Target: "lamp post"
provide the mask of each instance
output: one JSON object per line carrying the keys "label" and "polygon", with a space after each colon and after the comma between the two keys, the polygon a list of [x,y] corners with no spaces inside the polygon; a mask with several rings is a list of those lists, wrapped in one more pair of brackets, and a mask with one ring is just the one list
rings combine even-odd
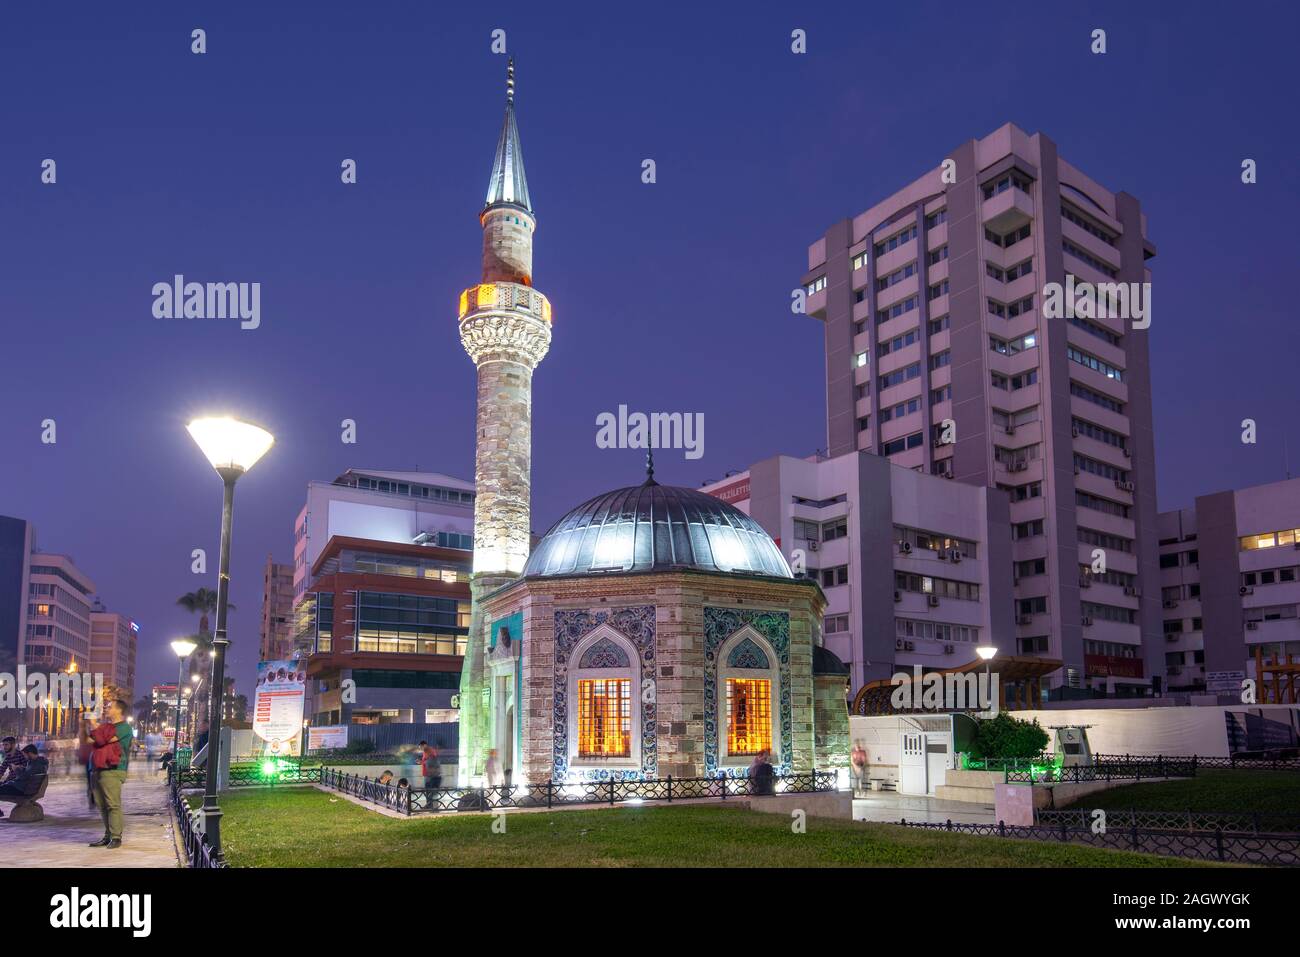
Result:
{"label": "lamp post", "polygon": [[991,711],[994,705],[992,699],[991,670],[991,660],[997,655],[997,648],[993,646],[977,646],[976,651],[978,655],[985,663],[986,686],[989,690],[989,708]]}
{"label": "lamp post", "polygon": [[223,481],[224,489],[220,545],[218,590],[209,700],[209,716],[205,792],[202,812],[205,832],[215,857],[221,857],[220,826],[221,812],[218,805],[217,789],[221,744],[222,697],[224,689],[224,669],[228,599],[230,550],[233,515],[234,483],[265,454],[274,442],[274,436],[260,427],[228,417],[196,419],[186,428]]}
{"label": "lamp post", "polygon": [[178,657],[178,673],[175,734],[173,745],[173,767],[176,767],[175,761],[179,754],[181,729],[182,697],[185,663],[187,658],[197,647],[196,643],[188,639],[178,639],[171,642],[171,648]]}

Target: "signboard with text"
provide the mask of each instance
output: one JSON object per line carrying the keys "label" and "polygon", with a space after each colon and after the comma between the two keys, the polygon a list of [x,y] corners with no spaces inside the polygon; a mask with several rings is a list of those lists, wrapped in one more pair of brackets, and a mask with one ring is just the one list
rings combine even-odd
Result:
{"label": "signboard with text", "polygon": [[333,725],[331,726],[314,726],[308,728],[308,751],[346,748],[348,741],[348,725]]}
{"label": "signboard with text", "polygon": [[299,753],[304,712],[306,675],[299,662],[291,660],[259,661],[254,704],[253,730],[265,743],[265,753],[269,755],[290,755]]}

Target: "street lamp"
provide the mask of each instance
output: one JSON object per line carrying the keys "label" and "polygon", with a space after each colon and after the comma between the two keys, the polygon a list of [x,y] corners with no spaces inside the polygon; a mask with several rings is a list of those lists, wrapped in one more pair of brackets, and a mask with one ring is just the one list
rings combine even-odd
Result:
{"label": "street lamp", "polygon": [[187,658],[197,647],[197,643],[183,638],[175,640],[170,643],[172,649],[179,658],[176,707],[176,720],[175,735],[173,743],[173,767],[178,767],[175,762],[179,755],[181,728],[182,696],[185,663]]}
{"label": "street lamp", "polygon": [[227,645],[226,626],[228,601],[230,548],[233,514],[233,493],[236,480],[253,466],[272,446],[274,438],[269,432],[255,425],[228,417],[194,419],[186,428],[224,482],[224,493],[221,530],[216,624],[213,642],[211,679],[209,694],[209,724],[204,802],[202,811],[205,831],[215,857],[221,858],[220,811],[217,799],[217,781],[220,759],[220,740],[225,649]]}
{"label": "street lamp", "polygon": [[991,660],[997,655],[997,648],[993,646],[984,645],[986,646],[979,646],[975,649],[977,654],[985,663],[986,686],[989,688],[990,702],[990,708],[992,705],[991,698],[992,694],[991,675]]}

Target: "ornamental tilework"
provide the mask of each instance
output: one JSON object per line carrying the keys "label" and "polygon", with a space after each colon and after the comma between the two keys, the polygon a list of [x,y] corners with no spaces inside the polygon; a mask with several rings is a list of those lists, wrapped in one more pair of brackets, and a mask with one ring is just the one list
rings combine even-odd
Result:
{"label": "ornamental tilework", "polygon": [[727,667],[738,669],[757,669],[766,670],[770,668],[768,657],[762,649],[750,638],[746,637],[734,646],[727,658]]}
{"label": "ornamental tilework", "polygon": [[630,664],[629,658],[625,650],[619,645],[607,638],[601,638],[588,647],[578,663],[578,669],[629,668]]}
{"label": "ornamental tilework", "polygon": [[[793,766],[793,729],[790,660],[789,614],[785,612],[768,612],[749,609],[704,607],[705,694],[705,775],[711,777],[721,773],[729,777],[745,777],[749,770],[745,767],[719,767],[718,653],[722,645],[745,626],[749,626],[767,640],[777,655],[780,690],[778,710],[781,734],[779,763],[775,769],[777,774],[790,774]],[[749,642],[762,654],[757,645],[748,638],[738,644],[737,650]],[[729,666],[734,652],[728,656]]]}
{"label": "ornamental tilework", "polygon": [[[637,650],[641,672],[647,675],[655,675],[655,606],[636,606],[611,612],[607,610],[569,610],[555,612],[555,645],[553,689],[553,757],[552,780],[557,783],[569,780],[568,751],[568,678],[571,655],[578,644],[597,627],[607,625],[628,640]],[[577,769],[573,772],[579,779],[596,781],[651,778],[657,777],[656,704],[641,702],[641,748],[642,766],[640,770],[591,768]],[[603,639],[596,642],[574,667],[610,667],[586,664],[592,651],[606,644],[626,659],[625,652],[616,643]]]}

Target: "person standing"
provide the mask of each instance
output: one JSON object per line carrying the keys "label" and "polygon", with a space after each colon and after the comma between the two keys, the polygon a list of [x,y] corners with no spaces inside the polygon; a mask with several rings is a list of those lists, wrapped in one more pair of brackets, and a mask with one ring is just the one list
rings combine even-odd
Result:
{"label": "person standing", "polygon": [[94,749],[92,758],[95,768],[95,794],[105,826],[105,836],[88,846],[114,849],[121,846],[123,830],[122,787],[126,779],[133,736],[131,725],[125,721],[128,706],[122,700],[109,700],[104,707],[104,722],[89,735]]}

